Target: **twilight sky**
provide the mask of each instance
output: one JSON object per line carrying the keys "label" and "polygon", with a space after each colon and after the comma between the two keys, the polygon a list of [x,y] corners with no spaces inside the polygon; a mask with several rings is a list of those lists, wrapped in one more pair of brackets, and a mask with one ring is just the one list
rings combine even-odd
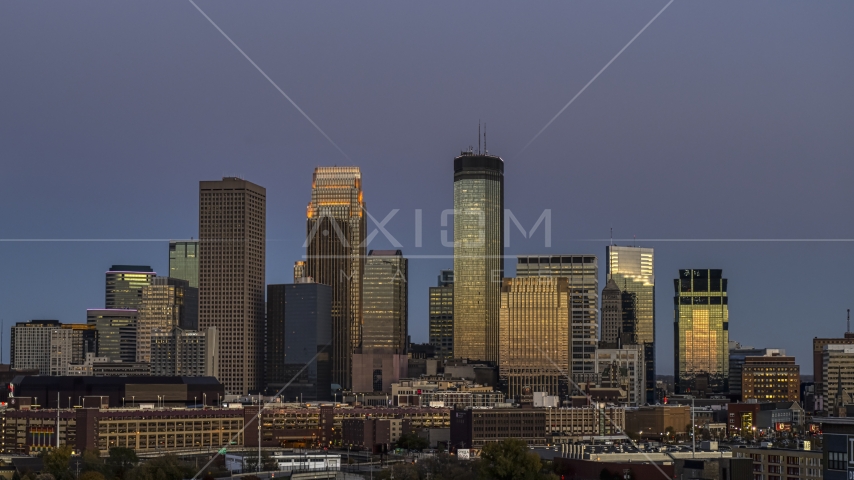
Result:
{"label": "twilight sky", "polygon": [[[0,4],[0,239],[0,318],[5,322],[3,358],[8,359],[8,326],[37,317],[85,323],[85,308],[104,307],[104,273],[111,264],[146,264],[167,273],[167,239],[198,236],[198,181],[237,175],[267,188],[267,283],[291,282],[293,261],[304,255],[305,211],[315,165],[360,165],[368,209],[378,221],[399,208],[385,228],[401,242],[405,256],[448,255],[444,258],[410,260],[410,333],[415,341],[427,341],[427,292],[441,268],[452,267],[451,250],[440,245],[440,213],[452,205],[452,158],[477,140],[477,120],[487,122],[489,151],[505,159],[505,205],[529,229],[545,208],[552,211],[552,247],[544,247],[542,229],[528,240],[514,229],[506,253],[592,253],[600,256],[601,288],[604,284],[604,253],[610,227],[616,239],[656,248],[658,374],[673,374],[673,280],[681,268],[722,268],[729,281],[730,338],[756,347],[777,347],[797,356],[803,373],[811,374],[811,337],[843,334],[846,309],[854,304],[854,226],[851,213],[854,179],[854,3],[847,1],[675,1],[527,150],[520,149],[665,5],[666,1],[417,2],[197,1],[198,5],[353,159],[344,158],[188,1],[6,2]],[[836,242],[700,241],[712,239],[844,239]],[[423,210],[423,247],[415,247],[414,210]],[[37,242],[8,239],[97,239],[114,241]],[[388,248],[391,244],[380,233],[369,247]]]}

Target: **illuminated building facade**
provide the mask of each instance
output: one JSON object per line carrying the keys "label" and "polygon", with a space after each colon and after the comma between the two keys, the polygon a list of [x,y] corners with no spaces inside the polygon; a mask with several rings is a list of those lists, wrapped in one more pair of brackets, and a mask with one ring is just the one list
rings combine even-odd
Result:
{"label": "illuminated building facade", "polygon": [[609,245],[606,249],[607,264],[606,275],[608,280],[613,279],[622,292],[634,293],[636,297],[637,334],[638,342],[644,346],[644,360],[646,383],[646,394],[648,403],[656,403],[654,398],[656,373],[655,364],[655,287],[654,264],[654,250],[650,248],[633,247]]}
{"label": "illuminated building facade", "polygon": [[262,385],[263,340],[265,313],[266,189],[240,178],[227,177],[219,181],[200,181],[199,235],[199,328],[203,330],[216,326],[219,337],[219,378],[228,394],[245,394],[259,390]]}
{"label": "illuminated building facade", "polygon": [[359,167],[317,167],[313,175],[311,200],[307,208],[306,262],[304,276],[313,278],[315,282],[332,286],[332,382],[346,389],[350,388],[352,380],[352,355],[361,344],[362,324],[362,282],[366,249],[366,207],[363,198],[361,175]]}
{"label": "illuminated building facade", "polygon": [[561,277],[566,278],[570,296],[569,308],[570,320],[570,354],[571,362],[569,371],[577,382],[586,381],[584,377],[595,372],[595,363],[594,359],[598,336],[599,297],[598,278],[598,264],[596,255],[561,255],[557,256],[518,256],[516,269],[518,278],[554,278]]}
{"label": "illuminated building facade", "polygon": [[728,337],[728,312],[727,279],[722,278],[722,270],[716,269],[706,270],[680,270],[679,278],[674,281],[675,289],[674,305],[675,369],[675,382],[676,394],[702,391],[715,392],[726,392],[729,372]]}
{"label": "illuminated building facade", "polygon": [[530,387],[532,391],[565,396],[569,393],[567,374],[570,370],[570,286],[566,277],[529,277],[525,278],[504,278],[501,292],[499,376],[507,382],[508,395],[512,398],[521,397],[523,388]]}
{"label": "illuminated building facade", "polygon": [[747,356],[742,367],[742,379],[741,384],[743,401],[754,400],[761,402],[795,402],[799,400],[800,392],[800,371],[799,366],[795,364],[795,358],[786,356]]}
{"label": "illuminated building facade", "polygon": [[189,286],[193,288],[198,288],[199,262],[199,244],[198,240],[187,240],[183,241],[170,241],[169,246],[169,277],[185,280],[189,282]]}
{"label": "illuminated building facade", "polygon": [[362,351],[382,352],[401,355],[406,353],[406,347],[408,316],[408,260],[402,256],[401,250],[371,250],[365,260],[363,283],[363,320]]}
{"label": "illuminated building facade", "polygon": [[503,160],[497,156],[476,154],[470,151],[461,153],[454,162],[454,357],[463,359],[498,362],[499,315],[501,282],[503,277]]}
{"label": "illuminated building facade", "polygon": [[454,323],[453,319],[454,309],[454,297],[453,270],[442,270],[438,278],[438,286],[429,288],[429,342],[434,348],[436,357],[440,359],[454,359],[453,343],[454,337]]}
{"label": "illuminated building facade", "polygon": [[105,309],[138,309],[142,299],[142,291],[145,286],[149,285],[156,274],[149,266],[125,265],[114,265],[106,272],[105,297]]}
{"label": "illuminated building facade", "polygon": [[137,362],[151,362],[151,336],[153,331],[170,332],[173,328],[194,329],[198,324],[198,290],[189,286],[189,281],[167,277],[154,277],[150,285],[143,287],[142,300],[138,312],[137,343]]}

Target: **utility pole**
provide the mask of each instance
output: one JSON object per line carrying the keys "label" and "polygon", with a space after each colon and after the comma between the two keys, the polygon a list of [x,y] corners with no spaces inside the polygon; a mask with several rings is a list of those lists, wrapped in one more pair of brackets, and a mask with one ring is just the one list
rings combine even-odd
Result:
{"label": "utility pole", "polygon": [[58,449],[60,446],[59,434],[60,426],[60,394],[61,393],[57,392],[57,403],[56,410],[57,408],[56,439],[56,448]]}
{"label": "utility pole", "polygon": [[261,425],[262,403],[261,394],[259,391],[258,397],[259,401],[258,405],[259,405],[258,415],[257,419],[258,425],[258,450],[257,471],[260,472],[261,470]]}
{"label": "utility pole", "polygon": [[694,397],[692,396],[691,418],[692,428],[692,458],[695,458],[696,452],[696,440],[695,438],[696,430],[694,414]]}

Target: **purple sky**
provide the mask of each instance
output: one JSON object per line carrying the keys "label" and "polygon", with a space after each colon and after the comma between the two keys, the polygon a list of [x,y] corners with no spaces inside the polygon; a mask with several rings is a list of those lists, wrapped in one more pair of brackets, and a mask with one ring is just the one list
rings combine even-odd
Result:
{"label": "purple sky", "polygon": [[[665,5],[667,1],[441,2],[218,2],[199,0],[198,4],[362,168],[366,203],[377,220],[400,208],[387,226],[409,256],[450,254],[440,243],[440,212],[452,206],[452,158],[475,141],[478,118],[487,123],[490,152],[505,158],[505,204],[528,229],[545,208],[553,212],[553,247],[545,249],[540,231],[531,241],[514,232],[508,253],[595,253],[602,259],[610,227],[617,238],[662,239],[851,239],[854,161],[854,3],[847,1],[676,1],[520,156],[520,149]],[[198,182],[236,174],[268,188],[268,283],[290,282],[293,262],[301,256],[312,169],[319,165],[350,165],[188,1],[5,2],[0,17],[0,164],[5,182],[0,190],[2,239],[50,238],[163,239],[197,236]],[[640,245],[656,247],[658,372],[672,375],[672,281],[680,268],[722,268],[730,283],[730,338],[749,345],[784,348],[799,358],[803,373],[811,373],[811,336],[841,335],[854,297],[854,242],[669,242],[641,240]],[[85,309],[104,306],[103,273],[112,264],[147,264],[166,274],[166,242],[4,242],[0,244],[0,317],[6,324],[40,317],[85,322]],[[415,341],[427,341],[427,288],[452,260],[410,260],[410,331]],[[424,247],[414,248],[414,209],[423,209]],[[390,247],[380,234],[373,248]]]}

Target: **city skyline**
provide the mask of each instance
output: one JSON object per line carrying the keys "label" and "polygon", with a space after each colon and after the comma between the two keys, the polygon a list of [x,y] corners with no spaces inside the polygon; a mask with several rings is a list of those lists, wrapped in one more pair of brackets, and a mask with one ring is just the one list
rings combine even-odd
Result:
{"label": "city skyline", "polygon": [[[553,209],[553,245],[544,248],[541,229],[526,240],[513,225],[508,254],[592,253],[600,257],[612,226],[621,244],[656,248],[656,273],[666,284],[656,290],[659,373],[673,371],[669,282],[683,266],[724,269],[732,282],[731,339],[757,347],[784,348],[810,371],[810,344],[793,333],[807,320],[818,337],[842,336],[854,286],[844,273],[854,268],[850,242],[695,242],[699,239],[853,239],[854,227],[847,221],[853,175],[849,134],[854,102],[847,86],[853,78],[849,51],[851,4],[789,5],[771,10],[758,5],[674,3],[522,156],[518,150],[661,8],[660,4],[551,6],[519,16],[510,7],[485,9],[476,3],[455,7],[453,19],[426,6],[399,7],[388,15],[405,15],[407,28],[374,10],[303,5],[242,7],[198,3],[297,101],[361,168],[375,217],[380,221],[395,207],[401,211],[386,225],[410,260],[410,330],[414,341],[427,341],[427,292],[439,270],[451,268],[451,259],[418,259],[415,254],[441,255],[440,211],[453,206],[447,158],[475,141],[478,117],[489,123],[489,147],[506,161],[505,204],[528,230],[546,207]],[[269,189],[267,283],[290,283],[292,263],[303,256],[305,183],[315,165],[348,164],[194,9],[178,5],[139,6],[140,26],[117,8],[78,10],[66,5],[12,5],[8,18],[31,18],[32,22],[4,23],[4,31],[18,47],[0,52],[10,71],[0,82],[8,97],[2,150],[11,184],[1,194],[3,213],[5,239],[94,239],[98,242],[3,242],[0,251],[8,275],[0,280],[0,316],[6,326],[38,317],[82,324],[86,309],[103,306],[103,272],[112,264],[151,265],[156,272],[166,272],[165,239],[197,237],[197,181],[236,173]],[[726,193],[713,211],[695,216],[690,199],[704,183],[715,183]],[[529,29],[537,33],[523,42],[490,33],[497,26]],[[424,247],[414,247],[414,211],[423,209]],[[816,310],[779,292],[827,298]],[[143,202],[103,201],[154,190]],[[53,293],[48,301],[28,286],[37,285]],[[90,36],[74,35],[81,22],[91,26]],[[379,234],[372,248],[394,248]],[[448,81],[448,72],[477,72]],[[339,73],[342,64],[354,73],[344,81]]]}

